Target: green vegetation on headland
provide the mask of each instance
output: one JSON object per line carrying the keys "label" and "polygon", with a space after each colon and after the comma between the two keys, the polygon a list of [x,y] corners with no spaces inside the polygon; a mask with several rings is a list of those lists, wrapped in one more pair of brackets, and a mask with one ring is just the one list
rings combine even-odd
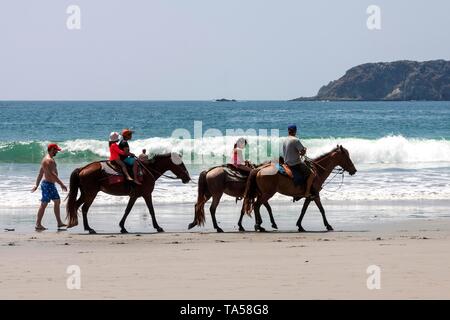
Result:
{"label": "green vegetation on headland", "polygon": [[442,101],[450,101],[450,61],[440,60],[434,60],[425,62],[407,61],[402,61],[374,63],[363,64],[352,68],[347,71],[344,76],[337,80],[331,82],[327,85],[321,87],[316,96],[312,97],[299,97],[290,101],[314,101],[318,100],[345,101],[402,101],[419,100]]}

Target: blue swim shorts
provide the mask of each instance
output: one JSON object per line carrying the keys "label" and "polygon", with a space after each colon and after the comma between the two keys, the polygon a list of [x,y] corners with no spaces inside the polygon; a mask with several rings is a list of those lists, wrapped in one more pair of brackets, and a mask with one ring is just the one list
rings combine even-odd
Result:
{"label": "blue swim shorts", "polygon": [[133,166],[135,161],[135,158],[133,157],[128,157],[123,160],[123,161],[126,165],[131,166]]}
{"label": "blue swim shorts", "polygon": [[41,202],[48,203],[52,200],[57,200],[61,199],[56,188],[55,184],[45,180],[41,182],[41,186],[42,196]]}

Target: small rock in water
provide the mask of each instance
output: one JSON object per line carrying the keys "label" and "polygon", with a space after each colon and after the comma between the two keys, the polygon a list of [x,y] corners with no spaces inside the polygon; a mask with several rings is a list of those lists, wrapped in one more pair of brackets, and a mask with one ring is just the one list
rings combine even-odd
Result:
{"label": "small rock in water", "polygon": [[7,232],[15,231],[15,229],[13,228],[5,228],[4,230]]}
{"label": "small rock in water", "polygon": [[379,241],[383,239],[381,237],[377,237],[376,240]]}

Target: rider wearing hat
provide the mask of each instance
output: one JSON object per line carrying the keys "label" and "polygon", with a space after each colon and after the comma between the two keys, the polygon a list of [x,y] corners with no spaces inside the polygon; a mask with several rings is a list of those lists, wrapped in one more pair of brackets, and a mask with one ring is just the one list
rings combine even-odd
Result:
{"label": "rider wearing hat", "polygon": [[135,160],[135,156],[134,154],[130,152],[128,141],[132,139],[132,135],[134,131],[133,131],[129,129],[125,129],[123,130],[122,131],[122,138],[119,143],[119,149],[123,150],[125,154],[121,155],[120,154],[120,159],[127,165],[133,167],[134,181],[137,184],[142,184],[137,180],[138,174],[138,164]]}
{"label": "rider wearing hat", "polygon": [[111,132],[109,139],[109,144],[110,156],[109,161],[116,164],[120,166],[123,172],[123,173],[128,181],[133,181],[133,179],[129,174],[127,168],[125,164],[120,158],[120,156],[124,156],[125,152],[119,148],[118,144],[117,143],[119,140],[119,134],[116,132]]}
{"label": "rider wearing hat", "polygon": [[[310,168],[301,158],[306,154],[306,150],[307,150],[296,136],[297,132],[297,128],[295,124],[293,124],[288,127],[288,135],[287,139],[283,142],[283,154],[285,163],[289,166],[292,171],[297,173],[301,175],[304,179],[307,179],[306,183],[306,187],[305,196],[306,198],[311,196],[311,187],[315,177],[316,177],[315,171]],[[298,178],[297,180],[294,173],[294,184],[299,184]]]}

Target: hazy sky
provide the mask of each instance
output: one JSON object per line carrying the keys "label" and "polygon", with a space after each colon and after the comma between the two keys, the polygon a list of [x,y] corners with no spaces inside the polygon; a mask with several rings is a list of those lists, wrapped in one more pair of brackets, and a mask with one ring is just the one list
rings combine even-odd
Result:
{"label": "hazy sky", "polygon": [[[241,99],[284,99],[314,95],[321,86],[343,75],[348,68],[362,63],[406,59],[417,60],[450,59],[450,0],[417,1],[405,0],[345,0],[341,1],[331,0],[127,0],[0,0],[0,99],[49,99],[87,100],[92,99],[205,100],[223,97]],[[373,3],[381,8],[381,30],[369,31],[366,25],[367,7]],[[81,10],[81,30],[67,30],[66,23],[68,16],[66,10],[69,5],[78,5]]]}

